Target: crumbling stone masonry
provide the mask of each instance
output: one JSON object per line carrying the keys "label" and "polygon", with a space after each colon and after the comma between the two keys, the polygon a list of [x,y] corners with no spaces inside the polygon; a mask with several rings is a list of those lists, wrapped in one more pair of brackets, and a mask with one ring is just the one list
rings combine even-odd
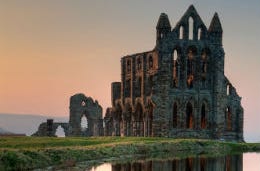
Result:
{"label": "crumbling stone masonry", "polygon": [[[104,134],[103,131],[102,107],[99,105],[97,101],[93,101],[92,97],[87,97],[83,94],[76,94],[70,98],[70,116],[69,123],[55,123],[52,119],[48,119],[47,122],[43,123],[39,126],[38,131],[33,135],[36,136],[55,136],[56,131],[59,126],[60,126],[64,129],[65,135],[66,136],[99,136]],[[87,126],[86,128],[82,128],[81,124],[81,120],[85,115],[87,122]]]}
{"label": "crumbling stone masonry", "polygon": [[217,13],[216,12],[208,28],[205,25],[198,14],[195,8],[191,5],[180,20],[176,23],[175,27],[172,28],[167,15],[163,12],[159,18],[156,29],[156,47],[151,51],[124,56],[121,60],[121,82],[116,82],[112,83],[112,108],[107,109],[104,120],[105,124],[105,135],[114,136],[147,136],[197,138],[219,139],[243,141],[243,109],[241,105],[241,98],[237,93],[235,88],[224,74],[224,63],[225,55],[222,43],[222,38],[223,30]]}

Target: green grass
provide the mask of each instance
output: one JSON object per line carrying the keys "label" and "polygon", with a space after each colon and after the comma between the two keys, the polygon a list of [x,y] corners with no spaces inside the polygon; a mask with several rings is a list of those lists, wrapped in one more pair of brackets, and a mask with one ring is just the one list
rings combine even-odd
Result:
{"label": "green grass", "polygon": [[71,161],[76,162],[94,160],[102,160],[112,158],[121,158],[125,156],[144,155],[149,157],[164,156],[170,156],[185,157],[185,156],[202,154],[211,155],[223,155],[233,153],[237,153],[253,151],[260,151],[260,144],[237,143],[213,141],[214,140],[183,139],[161,138],[129,137],[106,137],[74,138],[70,137],[68,138],[34,137],[0,137],[0,170],[23,170],[28,169],[41,168],[52,165],[66,165],[66,162]]}

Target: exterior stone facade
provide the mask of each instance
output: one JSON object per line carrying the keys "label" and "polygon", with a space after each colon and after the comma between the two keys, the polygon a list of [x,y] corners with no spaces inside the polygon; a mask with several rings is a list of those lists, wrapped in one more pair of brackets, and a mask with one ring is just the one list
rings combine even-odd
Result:
{"label": "exterior stone facade", "polygon": [[[104,134],[103,131],[102,107],[99,105],[97,101],[93,101],[92,97],[87,97],[83,94],[76,94],[70,98],[70,116],[69,123],[59,123],[53,122],[53,120],[48,118],[47,122],[43,123],[39,126],[38,131],[33,135],[36,136],[55,136],[56,131],[59,126],[61,126],[65,132],[65,136],[100,136]],[[81,120],[84,116],[86,117],[87,127],[83,128],[82,128],[81,124]]]}
{"label": "exterior stone facade", "polygon": [[241,105],[241,98],[237,93],[235,88],[224,74],[224,63],[225,55],[222,43],[222,37],[223,31],[217,12],[214,16],[208,29],[205,25],[198,14],[194,6],[190,6],[183,16],[177,23],[174,28],[172,28],[167,15],[163,12],[159,18],[156,29],[156,47],[151,51],[124,56],[121,60],[121,82],[116,82],[112,83],[112,107],[107,110],[104,120],[105,124],[105,136],[151,136],[185,138],[196,138],[219,139],[243,141],[243,109]]}

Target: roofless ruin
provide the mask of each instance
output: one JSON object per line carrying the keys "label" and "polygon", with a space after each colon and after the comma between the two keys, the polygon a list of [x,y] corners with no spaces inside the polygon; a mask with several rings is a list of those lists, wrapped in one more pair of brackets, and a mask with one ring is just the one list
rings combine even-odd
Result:
{"label": "roofless ruin", "polygon": [[[220,20],[216,12],[208,28],[201,19],[193,5],[191,5],[180,20],[176,24],[172,29],[168,16],[163,12],[160,16],[156,28],[156,44],[154,49],[150,51],[125,56],[121,58],[121,81],[112,83],[112,107],[107,109],[104,119],[102,119],[102,109],[98,102],[91,99],[83,94],[77,94],[71,97],[70,102],[70,119],[69,123],[56,123],[51,120],[41,124],[38,131],[34,135],[43,136],[54,136],[57,126],[62,125],[67,136],[132,136],[190,138],[223,139],[228,140],[243,141],[243,109],[241,105],[241,98],[237,93],[235,88],[224,74],[224,63],[225,55],[222,43],[222,36],[223,32]],[[88,122],[88,126],[85,130],[81,128],[80,123],[82,116],[86,116]]]}

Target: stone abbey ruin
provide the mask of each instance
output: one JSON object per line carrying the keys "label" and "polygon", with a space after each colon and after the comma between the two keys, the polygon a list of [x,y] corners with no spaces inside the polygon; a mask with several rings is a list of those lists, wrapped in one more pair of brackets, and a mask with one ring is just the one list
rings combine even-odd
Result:
{"label": "stone abbey ruin", "polygon": [[[71,97],[70,102],[70,118],[69,123],[55,123],[51,120],[41,124],[38,131],[34,135],[43,136],[53,136],[57,127],[60,125],[64,128],[66,136],[134,136],[188,138],[222,139],[236,141],[243,141],[243,109],[241,105],[241,98],[237,93],[235,88],[224,74],[224,65],[225,55],[222,43],[222,38],[223,30],[217,13],[216,12],[208,28],[204,24],[193,5],[191,5],[176,25],[172,28],[167,15],[163,12],[160,16],[156,28],[156,45],[154,49],[150,51],[125,56],[121,58],[121,82],[116,82],[112,83],[111,94],[112,98],[112,107],[107,109],[104,119],[102,117],[102,109],[98,102],[91,99],[82,94],[77,94]],[[82,116],[86,116],[88,121],[88,125],[87,129],[82,129],[80,123]]]}

